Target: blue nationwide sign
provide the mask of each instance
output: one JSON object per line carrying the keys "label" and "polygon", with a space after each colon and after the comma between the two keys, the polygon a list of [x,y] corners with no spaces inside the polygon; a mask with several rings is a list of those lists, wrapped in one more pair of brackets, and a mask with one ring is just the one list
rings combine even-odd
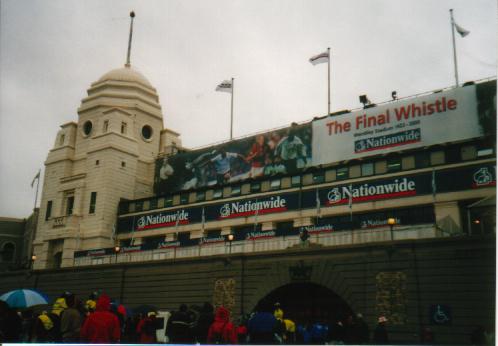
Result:
{"label": "blue nationwide sign", "polygon": [[[188,206],[165,209],[158,211],[146,212],[134,215],[118,217],[117,232],[122,233],[152,229],[176,227],[189,224],[199,224],[203,222],[215,221],[291,211],[316,208],[319,200],[319,207],[332,207],[338,205],[363,203],[373,201],[408,197],[465,190],[496,186],[496,169],[494,165],[476,165],[459,169],[445,170],[402,176],[385,179],[375,179],[357,183],[338,185],[330,187],[255,197],[226,202],[207,203],[203,206]],[[382,220],[364,222],[365,227],[382,226]]]}

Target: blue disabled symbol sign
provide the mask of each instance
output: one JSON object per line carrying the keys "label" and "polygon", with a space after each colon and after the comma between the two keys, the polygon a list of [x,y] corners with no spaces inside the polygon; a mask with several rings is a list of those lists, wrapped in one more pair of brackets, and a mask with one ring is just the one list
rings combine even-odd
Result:
{"label": "blue disabled symbol sign", "polygon": [[452,317],[451,314],[451,310],[449,306],[445,305],[438,304],[436,305],[431,305],[430,308],[430,314],[429,318],[431,322],[431,324],[440,325],[447,325],[451,324]]}

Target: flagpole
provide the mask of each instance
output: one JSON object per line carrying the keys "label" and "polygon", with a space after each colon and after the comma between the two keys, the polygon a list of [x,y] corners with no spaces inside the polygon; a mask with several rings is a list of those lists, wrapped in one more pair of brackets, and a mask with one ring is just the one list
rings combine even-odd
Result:
{"label": "flagpole", "polygon": [[231,99],[231,109],[230,126],[230,140],[234,139],[233,138],[233,107],[234,89],[234,78],[231,78],[232,83],[231,88],[232,86]]}
{"label": "flagpole", "polygon": [[458,76],[457,59],[456,51],[455,32],[455,28],[453,14],[453,9],[450,9],[451,27],[452,35],[453,51],[454,65],[454,69],[456,85],[457,87],[459,84]]}
{"label": "flagpole", "polygon": [[327,115],[331,114],[330,113],[331,100],[330,99],[330,48],[327,48],[328,60],[328,111]]}
{"label": "flagpole", "polygon": [[37,201],[38,192],[39,188],[40,175],[41,169],[39,169],[39,171],[37,175],[38,176],[37,181],[37,186],[35,195],[34,210],[36,209]]}
{"label": "flagpole", "polygon": [[132,11],[131,13],[130,11],[130,16],[131,20],[130,25],[129,37],[127,53],[127,57],[125,66],[130,67],[130,59],[131,49],[133,30],[133,22],[135,15],[134,11]]}

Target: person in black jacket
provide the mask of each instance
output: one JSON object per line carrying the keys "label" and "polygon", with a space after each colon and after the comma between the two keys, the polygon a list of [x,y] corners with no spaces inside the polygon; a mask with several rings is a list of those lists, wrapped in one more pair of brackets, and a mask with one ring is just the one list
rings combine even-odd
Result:
{"label": "person in black jacket", "polygon": [[6,343],[10,343],[21,342],[22,320],[13,308],[12,310],[4,301],[0,301],[0,342]]}
{"label": "person in black jacket", "polygon": [[193,334],[191,330],[192,322],[190,319],[187,306],[181,303],[179,311],[173,313],[168,322],[166,330],[166,334],[169,338],[169,343],[180,344],[192,344],[194,341]]}
{"label": "person in black jacket", "polygon": [[211,303],[205,302],[200,311],[199,318],[198,316],[197,322],[193,328],[194,336],[197,342],[201,344],[207,344],[207,339],[208,331],[210,327],[214,320],[214,308]]}
{"label": "person in black jacket", "polygon": [[374,338],[373,340],[375,344],[384,345],[389,344],[388,333],[386,328],[387,318],[384,316],[380,316],[378,319],[378,324],[374,332]]}
{"label": "person in black jacket", "polygon": [[357,317],[356,322],[356,328],[357,338],[358,344],[369,344],[370,337],[369,332],[370,334],[369,328],[367,324],[363,318],[363,315],[359,312],[356,317]]}

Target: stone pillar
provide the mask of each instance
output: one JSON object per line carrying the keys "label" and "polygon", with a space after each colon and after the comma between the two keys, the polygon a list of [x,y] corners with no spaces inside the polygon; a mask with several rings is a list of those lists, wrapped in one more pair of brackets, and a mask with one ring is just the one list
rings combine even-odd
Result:
{"label": "stone pillar", "polygon": [[76,247],[76,239],[74,238],[65,238],[64,241],[62,255],[61,267],[72,267],[74,262],[74,254]]}

